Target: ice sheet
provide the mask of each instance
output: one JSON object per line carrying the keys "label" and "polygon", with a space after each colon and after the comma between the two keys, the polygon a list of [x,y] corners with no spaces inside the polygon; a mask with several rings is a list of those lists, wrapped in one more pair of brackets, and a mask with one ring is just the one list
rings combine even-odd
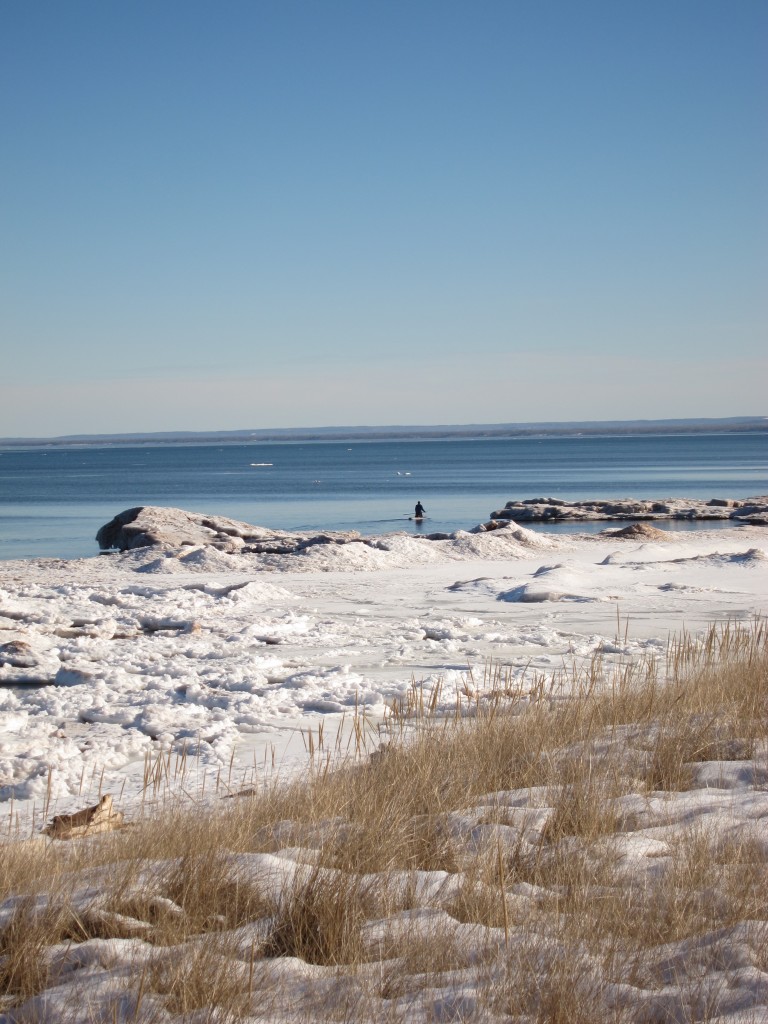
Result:
{"label": "ice sheet", "polygon": [[[458,533],[444,540],[390,534],[370,544],[319,544],[294,554],[236,555],[204,547],[150,548],[74,561],[47,559],[0,563],[0,819],[67,812],[107,790],[126,803],[149,795],[147,772],[154,772],[153,794],[173,786],[173,773],[183,761],[186,785],[204,785],[204,777],[232,787],[246,785],[267,769],[305,766],[309,732],[323,724],[326,745],[339,733],[337,749],[350,743],[350,719],[364,708],[373,747],[377,725],[416,681],[437,707],[452,708],[479,685],[485,661],[492,659],[518,681],[531,671],[554,672],[567,660],[601,654],[609,659],[663,651],[670,632],[698,630],[727,616],[742,619],[766,612],[768,589],[768,535],[760,526],[674,535],[659,543],[590,535],[554,538],[513,526],[489,533]],[[170,753],[167,772],[159,783],[157,761]]]}

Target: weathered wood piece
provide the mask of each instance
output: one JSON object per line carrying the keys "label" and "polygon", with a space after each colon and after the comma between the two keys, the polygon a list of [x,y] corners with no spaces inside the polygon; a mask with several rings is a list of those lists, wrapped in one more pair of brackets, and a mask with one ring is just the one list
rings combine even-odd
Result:
{"label": "weathered wood piece", "polygon": [[72,814],[54,816],[52,822],[43,829],[43,833],[53,839],[68,840],[96,834],[121,828],[124,823],[124,817],[123,813],[114,809],[112,795],[104,794],[98,804],[81,810]]}

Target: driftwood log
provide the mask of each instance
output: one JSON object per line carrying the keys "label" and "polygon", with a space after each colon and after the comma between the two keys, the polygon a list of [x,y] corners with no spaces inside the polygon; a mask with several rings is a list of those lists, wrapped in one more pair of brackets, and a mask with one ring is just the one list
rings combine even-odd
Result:
{"label": "driftwood log", "polygon": [[42,830],[44,834],[54,839],[67,840],[96,834],[120,828],[124,823],[124,817],[123,813],[114,809],[112,796],[106,793],[95,806],[85,808],[72,814],[54,816],[53,821]]}

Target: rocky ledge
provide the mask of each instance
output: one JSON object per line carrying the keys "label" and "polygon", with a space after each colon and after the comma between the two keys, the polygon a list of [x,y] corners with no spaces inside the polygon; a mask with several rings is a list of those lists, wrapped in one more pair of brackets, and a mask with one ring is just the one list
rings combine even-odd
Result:
{"label": "rocky ledge", "polygon": [[[387,547],[382,538],[361,536],[357,531],[331,531],[316,533],[281,531],[253,525],[221,516],[189,512],[181,509],[155,506],[140,506],[123,511],[99,529],[96,539],[101,549],[125,551],[146,547],[211,547],[230,554],[293,554],[317,545],[358,543],[375,548]],[[634,500],[569,502],[548,498],[506,503],[505,508],[491,513],[491,520],[467,532],[477,533],[504,527],[514,528],[516,523],[556,521],[694,519],[729,519],[736,523],[768,525],[768,497],[741,502],[713,498],[711,502],[671,499],[663,502]],[[442,540],[452,538],[452,533],[419,534],[421,540]]]}
{"label": "rocky ledge", "polygon": [[554,498],[536,498],[507,502],[504,508],[491,512],[491,520],[513,520],[518,523],[568,521],[679,520],[731,520],[735,524],[768,525],[768,495],[742,500],[714,498],[709,500],[685,499],[644,500],[630,499],[577,501],[571,502]]}
{"label": "rocky ledge", "polygon": [[153,506],[142,506],[123,511],[99,529],[96,539],[101,549],[125,551],[145,547],[159,547],[207,546],[232,554],[291,554],[319,544],[363,543],[375,548],[381,543],[375,538],[362,537],[355,531],[326,532],[313,534],[275,530],[252,525],[217,515],[213,516],[189,512],[181,509]]}

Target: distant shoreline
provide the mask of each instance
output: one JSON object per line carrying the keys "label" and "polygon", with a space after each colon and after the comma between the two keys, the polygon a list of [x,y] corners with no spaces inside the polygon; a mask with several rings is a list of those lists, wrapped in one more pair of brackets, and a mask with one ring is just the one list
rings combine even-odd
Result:
{"label": "distant shoreline", "polygon": [[431,440],[553,437],[653,435],[676,435],[714,433],[768,432],[768,417],[732,417],[704,419],[605,421],[415,426],[370,426],[295,428],[275,428],[229,431],[191,431],[112,434],[66,435],[51,437],[16,437],[0,438],[0,449],[42,447],[153,446],[272,443],[281,442]]}

